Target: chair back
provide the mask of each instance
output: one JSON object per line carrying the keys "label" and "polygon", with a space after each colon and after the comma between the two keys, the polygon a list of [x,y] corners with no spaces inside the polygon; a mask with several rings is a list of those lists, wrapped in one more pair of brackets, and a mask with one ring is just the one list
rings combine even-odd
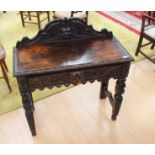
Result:
{"label": "chair back", "polygon": [[[151,57],[144,52],[144,48],[143,50],[142,48],[151,44],[151,49],[154,49],[155,45],[155,11],[147,11],[143,12],[142,20],[142,24],[140,36],[137,48],[135,54],[137,57],[139,53],[140,53],[147,58],[152,62],[155,64],[155,58],[153,57]],[[145,38],[148,42],[147,43],[143,43],[143,41]]]}
{"label": "chair back", "polygon": [[88,23],[88,15],[89,11],[71,11],[71,17],[74,17],[82,19],[87,23]]}
{"label": "chair back", "polygon": [[142,19],[143,23],[144,21],[145,26],[152,24],[155,24],[155,11],[144,11]]}
{"label": "chair back", "polygon": [[87,24],[88,20],[88,11],[53,11],[54,19],[60,19],[71,18],[75,18],[73,17],[78,18],[84,20]]}

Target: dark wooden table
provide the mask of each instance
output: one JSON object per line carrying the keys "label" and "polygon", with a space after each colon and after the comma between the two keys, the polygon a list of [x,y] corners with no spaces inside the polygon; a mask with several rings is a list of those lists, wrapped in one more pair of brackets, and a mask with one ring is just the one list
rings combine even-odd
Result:
{"label": "dark wooden table", "polygon": [[[112,120],[115,120],[119,112],[121,104],[123,98],[122,95],[124,92],[126,78],[127,78],[130,66],[130,64],[133,59],[122,46],[117,39],[113,36],[112,32],[108,32],[106,29],[102,29],[101,32],[98,32],[93,29],[92,26],[88,26],[84,21],[74,18],[76,19],[62,20],[57,20],[50,23],[34,37],[35,38],[30,39],[26,37],[16,43],[18,44],[14,48],[14,75],[17,79],[25,113],[29,126],[33,136],[36,135],[35,123],[33,114],[34,106],[33,101],[32,92],[38,89],[42,90],[46,87],[51,88],[54,86],[58,87],[62,85],[69,86],[70,84],[77,85],[81,83],[84,84],[89,81],[92,82],[97,81],[101,82],[100,99],[108,97],[112,106]],[[116,84],[114,97],[108,89],[108,82],[110,78],[116,79]]]}

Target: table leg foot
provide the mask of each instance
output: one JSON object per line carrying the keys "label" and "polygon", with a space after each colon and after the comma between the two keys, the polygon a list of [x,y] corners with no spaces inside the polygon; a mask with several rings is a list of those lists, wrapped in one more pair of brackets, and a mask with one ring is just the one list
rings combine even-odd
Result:
{"label": "table leg foot", "polygon": [[32,136],[36,136],[36,131],[34,131],[33,133],[32,131]]}
{"label": "table leg foot", "polygon": [[114,121],[117,119],[117,116],[113,114],[112,113],[111,120]]}

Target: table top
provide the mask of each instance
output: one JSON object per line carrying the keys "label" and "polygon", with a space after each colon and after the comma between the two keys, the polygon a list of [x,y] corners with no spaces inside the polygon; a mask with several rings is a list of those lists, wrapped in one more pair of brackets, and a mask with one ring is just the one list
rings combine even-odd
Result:
{"label": "table top", "polygon": [[70,70],[81,69],[98,66],[109,65],[125,62],[129,62],[133,60],[132,58],[127,52],[117,39],[114,37],[111,39],[100,38],[81,40],[75,41],[70,43],[66,43],[64,44],[60,43],[56,44],[57,43],[44,44],[40,43],[28,44],[27,45],[20,48],[15,47],[14,50],[14,76],[40,74],[48,72],[60,72]]}

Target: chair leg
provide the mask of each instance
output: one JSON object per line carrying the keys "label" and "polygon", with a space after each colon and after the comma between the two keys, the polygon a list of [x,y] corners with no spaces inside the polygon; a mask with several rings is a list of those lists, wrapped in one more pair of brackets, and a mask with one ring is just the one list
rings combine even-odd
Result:
{"label": "chair leg", "polygon": [[155,45],[155,43],[153,43],[151,47],[151,49],[154,49]]}
{"label": "chair leg", "polygon": [[28,15],[30,22],[31,20],[31,13],[32,12],[28,11]]}
{"label": "chair leg", "polygon": [[50,12],[48,10],[47,13],[48,22],[50,22]]}
{"label": "chair leg", "polygon": [[12,92],[12,88],[11,88],[7,74],[4,67],[2,63],[1,62],[1,67],[3,75],[4,78],[7,84],[8,88],[10,91],[11,92]]}
{"label": "chair leg", "polygon": [[5,60],[3,60],[3,64],[7,72],[8,72],[8,68],[6,64]]}
{"label": "chair leg", "polygon": [[21,19],[23,27],[25,27],[24,16],[23,11],[20,11]]}
{"label": "chair leg", "polygon": [[53,13],[53,19],[56,19],[55,12],[54,10]]}
{"label": "chair leg", "polygon": [[140,51],[141,46],[143,41],[143,37],[141,35],[140,37],[137,48],[135,54],[135,56],[139,56],[138,55]]}
{"label": "chair leg", "polygon": [[38,11],[37,14],[38,25],[39,31],[41,28],[40,17],[40,13]]}
{"label": "chair leg", "polygon": [[85,20],[88,25],[88,21],[89,11],[86,11],[86,19]]}

